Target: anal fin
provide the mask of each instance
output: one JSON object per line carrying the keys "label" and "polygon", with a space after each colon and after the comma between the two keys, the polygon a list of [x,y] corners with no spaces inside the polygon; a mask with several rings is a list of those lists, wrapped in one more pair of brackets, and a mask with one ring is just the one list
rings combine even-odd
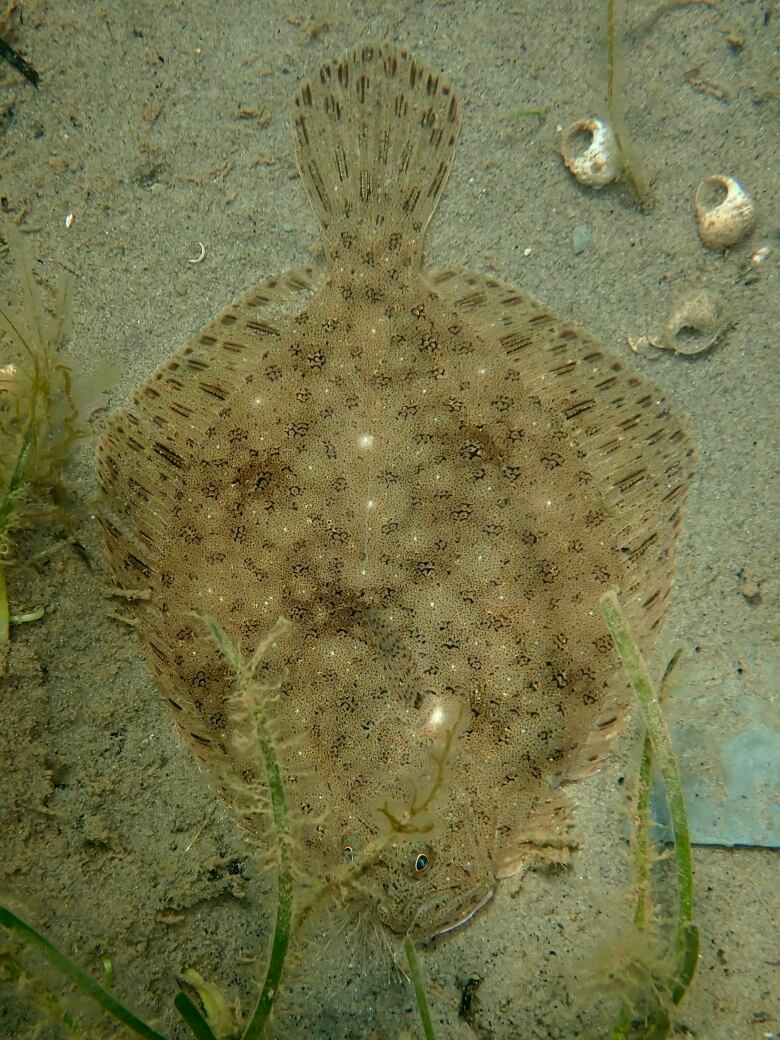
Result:
{"label": "anal fin", "polygon": [[513,829],[501,842],[495,861],[495,877],[501,879],[520,876],[527,869],[568,865],[572,852],[579,846],[573,835],[573,812],[570,798],[564,790],[558,789],[537,803],[523,824]]}

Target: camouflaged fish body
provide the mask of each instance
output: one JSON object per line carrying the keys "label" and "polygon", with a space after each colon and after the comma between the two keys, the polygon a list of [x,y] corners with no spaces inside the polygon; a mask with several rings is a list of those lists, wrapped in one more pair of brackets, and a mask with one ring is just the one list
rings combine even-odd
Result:
{"label": "camouflaged fish body", "polygon": [[491,896],[498,878],[519,871],[533,845],[553,838],[561,814],[560,781],[587,772],[600,758],[615,722],[609,690],[618,666],[597,605],[604,589],[617,588],[648,653],[665,614],[693,449],[685,429],[654,387],[541,305],[489,277],[448,269],[421,269],[423,236],[449,172],[459,129],[459,106],[451,89],[402,50],[368,44],[327,65],[296,95],[293,122],[300,174],[322,229],[325,265],[272,279],[237,300],[141,387],[101,444],[99,469],[111,504],[103,522],[109,561],[121,587],[152,589],[138,605],[141,635],[154,673],[184,739],[249,828],[259,829],[237,792],[261,779],[237,752],[228,702],[232,678],[193,614],[212,614],[247,655],[281,615],[292,623],[262,664],[267,680],[281,682],[274,721],[287,758],[288,796],[300,820],[303,868],[324,875],[384,834],[382,853],[364,868],[356,894],[390,929],[429,936],[465,920]]}

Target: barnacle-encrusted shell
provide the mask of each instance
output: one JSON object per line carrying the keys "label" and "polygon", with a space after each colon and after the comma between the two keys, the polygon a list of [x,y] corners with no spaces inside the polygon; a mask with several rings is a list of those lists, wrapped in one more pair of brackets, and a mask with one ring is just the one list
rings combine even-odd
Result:
{"label": "barnacle-encrusted shell", "polygon": [[709,248],[722,249],[735,244],[752,228],[755,218],[755,205],[749,194],[742,184],[734,178],[715,175],[707,178],[700,183],[694,197],[694,204],[700,237]]}
{"label": "barnacle-encrusted shell", "polygon": [[588,117],[576,121],[563,133],[560,150],[565,165],[580,183],[593,188],[600,188],[614,180],[619,174],[621,167],[619,148],[612,127],[604,120],[599,117]]}

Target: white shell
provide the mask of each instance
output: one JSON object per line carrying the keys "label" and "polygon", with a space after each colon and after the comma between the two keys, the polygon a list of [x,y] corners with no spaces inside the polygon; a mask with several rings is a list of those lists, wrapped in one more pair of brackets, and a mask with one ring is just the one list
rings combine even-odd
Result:
{"label": "white shell", "polygon": [[677,301],[667,319],[661,339],[653,344],[661,349],[670,350],[677,354],[692,356],[708,350],[720,340],[729,326],[729,319],[718,297],[708,290],[699,289],[688,292]]}
{"label": "white shell", "polygon": [[620,153],[612,127],[604,120],[599,117],[589,117],[578,120],[565,130],[561,139],[560,152],[566,166],[579,182],[592,188],[600,188],[616,179],[621,169]]}
{"label": "white shell", "polygon": [[722,249],[735,244],[752,228],[755,218],[755,206],[748,192],[739,181],[733,178],[716,175],[707,178],[698,186],[694,198],[694,204],[699,233],[704,244],[713,249]]}

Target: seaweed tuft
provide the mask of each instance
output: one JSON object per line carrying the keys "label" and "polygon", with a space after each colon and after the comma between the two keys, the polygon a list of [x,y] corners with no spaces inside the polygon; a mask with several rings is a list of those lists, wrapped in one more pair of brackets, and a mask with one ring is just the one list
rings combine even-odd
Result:
{"label": "seaweed tuft", "polygon": [[[650,673],[616,593],[610,590],[600,600],[601,612],[640,708],[646,729],[640,767],[633,851],[636,898],[632,928],[620,954],[606,973],[623,988],[623,1005],[609,1040],[663,1040],[672,1032],[674,1008],[684,999],[696,973],[699,951],[699,931],[694,919],[693,890],[693,866],[689,827],[678,763],[661,708],[660,698],[651,680]],[[677,905],[675,934],[665,951],[654,952],[658,944],[650,896],[650,867],[649,810],[651,774],[653,757],[657,758],[671,817],[676,865]]]}
{"label": "seaweed tuft", "polygon": [[65,515],[64,466],[75,440],[81,435],[73,393],[71,368],[59,353],[66,336],[70,287],[67,278],[60,281],[52,311],[48,311],[18,230],[8,222],[0,228],[10,248],[17,284],[15,302],[10,302],[6,291],[0,298],[0,648],[9,640],[9,624],[41,616],[40,611],[21,615],[10,615],[6,587],[5,570],[12,557],[14,533],[54,514]]}

